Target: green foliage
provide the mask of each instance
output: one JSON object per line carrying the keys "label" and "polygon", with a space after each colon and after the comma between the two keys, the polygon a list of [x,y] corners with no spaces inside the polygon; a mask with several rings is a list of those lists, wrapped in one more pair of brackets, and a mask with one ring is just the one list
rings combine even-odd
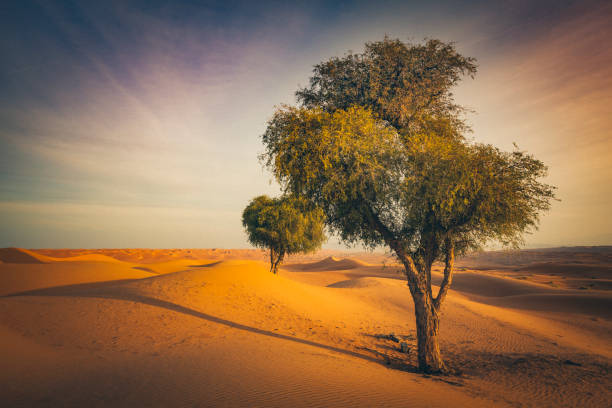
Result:
{"label": "green foliage", "polygon": [[405,202],[401,207],[411,209],[403,215],[410,222],[413,233],[412,252],[417,252],[428,245],[434,260],[440,257],[441,243],[447,238],[453,242],[455,252],[461,253],[468,249],[474,249],[492,240],[515,247],[521,243],[523,234],[536,228],[539,214],[549,208],[550,201],[554,196],[554,188],[538,181],[545,176],[547,170],[543,163],[522,151],[504,152],[490,145],[466,143],[432,134],[415,136],[405,143],[406,152],[404,170],[406,176],[402,185]]}
{"label": "green foliage", "polygon": [[428,245],[432,245],[430,256],[441,260],[443,241],[452,237],[457,251],[476,247],[492,239],[513,245],[520,242],[521,233],[536,226],[539,212],[548,208],[554,189],[537,181],[547,172],[541,162],[522,152],[505,153],[489,145],[473,144],[432,133],[420,133],[408,139],[402,138],[395,128],[379,120],[366,108],[356,106],[330,113],[318,109],[283,107],[276,112],[262,138],[267,152],[262,156],[286,191],[306,198],[324,210],[328,225],[347,243],[361,242],[371,246],[399,241],[405,250],[416,255]]}
{"label": "green foliage", "polygon": [[271,198],[264,195],[253,199],[243,212],[242,221],[247,233],[249,242],[257,247],[270,249],[271,261],[271,270],[276,273],[278,265],[282,260],[285,254],[292,254],[302,252],[311,252],[319,248],[326,238],[323,230],[324,226],[323,222],[324,216],[321,209],[313,208],[306,200],[288,196],[277,198]]}
{"label": "green foliage", "polygon": [[464,110],[453,102],[451,89],[465,75],[473,76],[476,71],[475,59],[464,57],[457,52],[453,44],[432,39],[423,44],[408,44],[385,37],[382,41],[366,43],[364,52],[360,54],[350,53],[341,59],[336,57],[315,66],[309,86],[296,92],[297,99],[307,108],[320,108],[330,112],[337,110],[345,110],[354,105],[368,106],[377,117],[388,122],[403,134],[411,134],[430,127],[436,123],[453,124],[446,130],[465,129],[458,115]]}
{"label": "green foliage", "polygon": [[330,113],[317,109],[310,109],[286,107],[277,111],[263,136],[266,152],[263,157],[287,192],[307,198],[325,212],[328,225],[347,242],[363,241],[373,246],[380,242],[380,234],[365,222],[364,212],[377,203],[386,202],[399,192],[393,187],[399,183],[399,172],[391,168],[393,163],[399,164],[401,160],[401,144],[394,129],[375,120],[370,111],[359,106]]}

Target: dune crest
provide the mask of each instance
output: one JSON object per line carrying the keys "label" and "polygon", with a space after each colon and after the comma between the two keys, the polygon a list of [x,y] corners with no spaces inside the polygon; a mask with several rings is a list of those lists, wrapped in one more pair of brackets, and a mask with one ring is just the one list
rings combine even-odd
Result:
{"label": "dune crest", "polygon": [[390,282],[390,280],[386,278],[370,277],[361,277],[359,278],[349,279],[337,282],[327,285],[327,287],[334,288],[368,288],[384,286],[397,286],[395,281]]}
{"label": "dune crest", "polygon": [[0,260],[2,263],[23,264],[38,264],[45,263],[41,258],[43,257],[25,249],[17,248],[0,248]]}
{"label": "dune crest", "polygon": [[349,258],[341,258],[333,256],[330,256],[322,260],[315,262],[309,263],[291,264],[283,266],[284,269],[295,271],[335,271],[357,269],[363,267],[371,266],[363,261]]}

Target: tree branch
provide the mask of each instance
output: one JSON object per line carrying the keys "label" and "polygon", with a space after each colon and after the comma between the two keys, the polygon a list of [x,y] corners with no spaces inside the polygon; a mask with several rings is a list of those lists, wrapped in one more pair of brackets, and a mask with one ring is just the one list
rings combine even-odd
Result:
{"label": "tree branch", "polygon": [[446,247],[446,257],[445,262],[444,277],[442,282],[437,296],[434,300],[434,306],[438,311],[440,307],[447,294],[449,288],[452,283],[453,274],[454,258],[454,245],[453,241],[449,238],[447,238]]}
{"label": "tree branch", "polygon": [[367,208],[366,215],[376,230],[380,233],[387,244],[398,256],[404,265],[406,277],[408,282],[411,287],[416,288],[421,287],[418,271],[411,256],[407,252],[402,242],[398,239],[395,236],[380,219],[374,211],[368,206]]}

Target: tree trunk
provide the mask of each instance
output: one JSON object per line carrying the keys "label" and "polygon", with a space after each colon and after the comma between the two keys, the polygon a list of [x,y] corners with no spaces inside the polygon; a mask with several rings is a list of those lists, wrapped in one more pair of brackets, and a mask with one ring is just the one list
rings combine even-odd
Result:
{"label": "tree trunk", "polygon": [[[414,301],[417,332],[418,364],[419,371],[427,373],[444,373],[449,372],[442,359],[438,342],[439,326],[439,311],[444,295],[434,301],[431,291],[431,283],[426,270],[419,271],[411,257],[400,242],[396,240],[390,240],[389,245],[394,250],[404,266],[408,285]],[[452,257],[446,259],[451,261],[446,269],[449,273],[449,278],[452,278]]]}
{"label": "tree trunk", "polygon": [[270,249],[270,271],[275,274],[277,274],[278,269],[278,265],[281,263],[284,256],[284,250],[275,251],[272,249]]}
{"label": "tree trunk", "polygon": [[412,295],[414,302],[414,313],[416,317],[418,355],[419,370],[426,373],[442,373],[446,372],[446,367],[440,353],[440,347],[438,344],[438,335],[440,327],[440,317],[429,295],[420,291],[415,291]]}

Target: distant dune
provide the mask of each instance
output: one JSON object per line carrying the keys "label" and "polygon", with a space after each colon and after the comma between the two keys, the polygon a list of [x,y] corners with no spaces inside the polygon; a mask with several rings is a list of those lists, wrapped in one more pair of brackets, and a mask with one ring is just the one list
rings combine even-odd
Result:
{"label": "distant dune", "polygon": [[396,283],[384,278],[370,277],[359,277],[361,278],[356,278],[344,280],[327,285],[327,287],[338,288],[373,288],[382,286],[389,285],[395,286]]}
{"label": "distant dune", "polygon": [[[152,273],[137,269],[131,264],[121,262],[107,256],[94,254],[68,258],[54,258],[19,249],[11,249],[8,251],[0,250],[3,254],[3,262],[0,266],[0,295],[14,294],[20,292],[49,287],[107,281],[113,281],[127,279],[138,279],[152,276]],[[18,262],[7,262],[12,259]]]}
{"label": "distant dune", "polygon": [[567,263],[559,262],[548,262],[544,263],[533,263],[520,268],[521,271],[527,271],[533,273],[551,274],[569,276],[573,275],[586,276],[603,276],[612,277],[612,265],[600,264],[587,264],[580,262]]}
{"label": "distant dune", "polygon": [[[379,406],[397,407],[456,406],[462,407],[565,406],[607,407],[611,405],[612,315],[612,291],[549,285],[545,280],[560,279],[558,270],[527,276],[524,269],[534,258],[512,265],[506,256],[501,264],[492,254],[485,259],[488,266],[502,265],[486,271],[461,265],[442,313],[441,347],[448,364],[464,373],[439,379],[416,374],[414,311],[408,288],[397,268],[388,266],[386,256],[360,258],[325,252],[287,263],[276,277],[269,272],[262,251],[204,250],[85,250],[33,251],[13,249],[0,249],[0,361],[5,362],[0,374],[0,399],[9,406],[266,406],[276,407]],[[408,343],[411,352],[403,354],[392,337]],[[438,266],[433,277],[436,283],[442,278]]]}
{"label": "distant dune", "polygon": [[37,255],[29,251],[23,249],[17,248],[0,248],[0,260],[2,263],[23,264],[38,264],[45,263],[39,258],[43,258],[41,255]]}
{"label": "distant dune", "polygon": [[285,269],[298,271],[332,271],[356,269],[365,266],[370,266],[361,260],[342,258],[331,256],[319,261],[310,263],[291,264],[284,266]]}

